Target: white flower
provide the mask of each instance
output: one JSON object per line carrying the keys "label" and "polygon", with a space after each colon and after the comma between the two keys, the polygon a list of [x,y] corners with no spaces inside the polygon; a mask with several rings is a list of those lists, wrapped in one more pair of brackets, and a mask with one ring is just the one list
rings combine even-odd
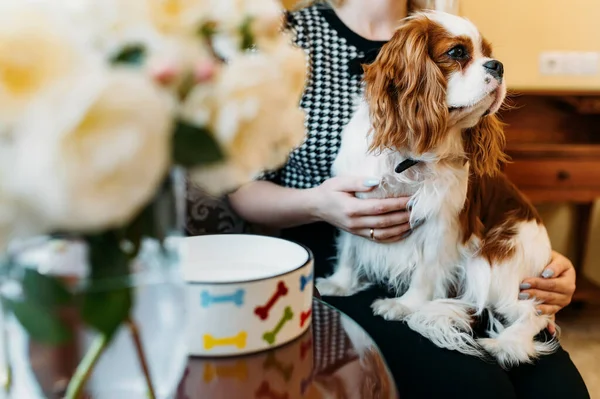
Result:
{"label": "white flower", "polygon": [[3,253],[7,248],[10,241],[14,239],[30,237],[44,232],[45,224],[44,220],[38,217],[30,207],[23,201],[19,199],[10,184],[10,174],[15,163],[13,147],[0,139],[0,260]]}
{"label": "white flower", "polygon": [[124,225],[151,198],[170,164],[172,111],[169,100],[147,78],[130,70],[85,71],[49,93],[36,99],[25,117],[15,130],[15,162],[13,183],[22,199],[36,205],[38,211],[55,229],[94,230]]}
{"label": "white flower", "polygon": [[[257,35],[265,32],[277,34],[283,16],[282,11],[282,4],[276,0],[212,0],[208,19],[216,23],[220,29],[227,30],[236,30],[243,26],[246,22],[251,22]],[[270,30],[274,28],[274,31]]]}
{"label": "white flower", "polygon": [[197,35],[200,27],[204,21],[212,5],[210,0],[146,0],[149,6],[151,18],[154,24],[159,30],[165,34],[186,35]]}
{"label": "white flower", "polygon": [[65,78],[87,68],[100,61],[79,39],[78,32],[65,23],[65,19],[49,5],[44,3],[35,3],[25,0],[1,0],[0,5],[0,133],[8,131],[30,101]]}
{"label": "white flower", "polygon": [[214,23],[216,33],[212,40],[217,53],[226,59],[234,57],[244,43],[245,38],[250,38],[259,49],[264,50],[279,39],[283,22],[283,8],[281,3],[276,0],[213,0],[208,19]]}
{"label": "white flower", "polygon": [[193,179],[210,192],[217,193],[232,189],[250,180],[266,169],[275,169],[285,162],[291,150],[300,144],[304,137],[304,114],[298,105],[304,85],[306,70],[304,52],[288,44],[287,39],[282,37],[274,50],[269,52],[241,54],[234,58],[220,71],[212,84],[199,85],[193,90],[183,108],[183,114],[185,118],[198,125],[207,125],[213,132],[217,140],[225,150],[227,159],[224,163],[194,170]]}
{"label": "white flower", "polygon": [[2,175],[3,171],[0,170],[0,261],[2,258],[2,253],[5,251],[14,226],[14,205],[10,199],[2,181],[3,177]]}
{"label": "white flower", "polygon": [[140,45],[153,49],[162,45],[163,38],[151,23],[148,8],[145,0],[44,0],[54,3],[58,6],[62,6],[63,11],[87,45],[101,52],[106,60],[127,45]]}
{"label": "white flower", "polygon": [[143,50],[143,60],[137,67],[170,88],[176,88],[194,69],[195,65],[211,57],[198,32],[201,17],[206,13],[205,6],[206,1],[189,0],[44,0],[58,2],[63,5],[66,14],[70,15],[72,23],[78,27],[78,31],[89,36],[85,39],[89,46],[100,52],[107,61],[126,48],[139,47]]}

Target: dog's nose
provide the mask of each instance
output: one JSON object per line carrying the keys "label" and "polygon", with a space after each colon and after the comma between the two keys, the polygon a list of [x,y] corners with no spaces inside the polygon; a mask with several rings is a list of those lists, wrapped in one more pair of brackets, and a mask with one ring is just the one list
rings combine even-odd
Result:
{"label": "dog's nose", "polygon": [[491,60],[483,64],[483,67],[495,78],[499,80],[502,79],[504,73],[504,69],[503,65],[500,61],[496,60]]}

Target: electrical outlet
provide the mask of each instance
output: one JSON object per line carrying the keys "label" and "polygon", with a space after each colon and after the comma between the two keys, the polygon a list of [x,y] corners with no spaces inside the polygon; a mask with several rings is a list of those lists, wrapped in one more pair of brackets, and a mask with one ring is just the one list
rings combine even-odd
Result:
{"label": "electrical outlet", "polygon": [[600,53],[596,52],[575,52],[544,52],[540,54],[539,61],[539,70],[542,75],[557,75],[580,76],[585,76],[596,75],[600,73]]}
{"label": "electrical outlet", "polygon": [[562,53],[556,52],[545,52],[540,54],[540,58],[539,59],[540,63],[539,65],[540,73],[544,75],[558,75],[562,74],[564,69],[563,64],[564,56],[563,58]]}
{"label": "electrical outlet", "polygon": [[580,74],[585,75],[596,75],[600,73],[600,53],[596,52],[584,52],[586,53],[581,53],[580,58]]}

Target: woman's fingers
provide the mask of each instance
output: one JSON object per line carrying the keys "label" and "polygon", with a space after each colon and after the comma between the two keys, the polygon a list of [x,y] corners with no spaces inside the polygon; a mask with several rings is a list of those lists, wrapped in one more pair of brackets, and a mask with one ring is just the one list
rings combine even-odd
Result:
{"label": "woman's fingers", "polygon": [[375,199],[363,199],[353,198],[351,202],[348,206],[348,216],[352,217],[367,216],[377,216],[399,211],[405,211],[407,204],[411,197],[401,197],[399,198]]}
{"label": "woman's fingers", "polygon": [[382,229],[373,229],[373,237],[371,237],[371,229],[363,229],[358,231],[357,233],[362,236],[371,239],[375,241],[384,243],[398,241],[403,236],[407,234],[410,230],[410,226],[407,222],[403,224],[394,226]]}
{"label": "woman's fingers", "polygon": [[555,335],[556,333],[556,328],[555,315],[553,314],[550,318],[547,328],[550,333],[550,334]]}
{"label": "woman's fingers", "polygon": [[534,289],[529,289],[527,290],[522,290],[519,294],[519,299],[523,300],[526,299],[535,299],[542,302],[545,305],[553,305],[563,307],[567,305],[570,301],[570,295],[557,293],[553,292]]}
{"label": "woman's fingers", "polygon": [[529,288],[552,292],[554,293],[567,294],[571,295],[575,289],[575,285],[573,281],[569,278],[564,278],[564,274],[559,277],[546,279],[542,278],[530,278],[525,280],[520,286],[526,289]]}
{"label": "woman's fingers", "polygon": [[552,255],[551,260],[547,267],[546,267],[542,273],[543,278],[557,277],[561,275],[568,270],[573,268],[573,266],[569,259],[565,257],[556,251],[552,251]]}
{"label": "woman's fingers", "polygon": [[403,211],[398,211],[378,216],[371,216],[359,217],[354,220],[351,227],[357,230],[364,229],[370,230],[372,228],[378,231],[392,227],[407,224],[410,218],[410,213]]}

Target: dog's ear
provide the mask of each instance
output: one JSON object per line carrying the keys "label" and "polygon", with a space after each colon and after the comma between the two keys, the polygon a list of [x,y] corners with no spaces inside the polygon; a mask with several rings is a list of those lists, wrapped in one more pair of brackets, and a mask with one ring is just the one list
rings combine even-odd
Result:
{"label": "dog's ear", "polygon": [[448,110],[446,104],[446,82],[442,72],[430,57],[428,26],[430,22],[427,18],[408,18],[396,32],[391,40],[382,48],[375,62],[365,67],[365,95],[369,105],[373,129],[371,150],[407,147],[417,153],[424,153],[436,146],[442,140],[447,128]]}
{"label": "dog's ear", "polygon": [[504,152],[506,141],[504,133],[504,125],[496,115],[488,115],[480,120],[477,125],[471,128],[467,129],[463,132],[463,140],[466,154],[470,163],[472,172],[480,176],[495,176],[501,169],[503,164],[508,162],[509,158]]}

